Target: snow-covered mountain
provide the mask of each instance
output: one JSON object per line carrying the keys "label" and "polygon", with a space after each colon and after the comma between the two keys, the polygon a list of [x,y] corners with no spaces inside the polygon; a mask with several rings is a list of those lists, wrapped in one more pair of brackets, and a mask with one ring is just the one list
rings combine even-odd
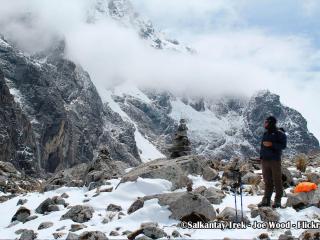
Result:
{"label": "snow-covered mountain", "polygon": [[[0,77],[2,96],[0,134],[2,144],[0,148],[0,158],[4,161],[11,161],[20,169],[31,163],[34,174],[37,169],[46,172],[52,172],[84,162],[90,162],[100,146],[107,146],[113,159],[125,162],[132,166],[168,155],[168,146],[181,117],[187,119],[193,153],[213,156],[218,159],[229,159],[233,157],[243,157],[256,156],[259,146],[259,140],[263,130],[261,124],[267,115],[272,114],[279,118],[280,125],[286,129],[289,141],[287,154],[292,156],[297,153],[319,150],[319,142],[308,130],[306,121],[300,113],[281,104],[280,97],[267,91],[262,91],[249,98],[236,96],[221,96],[208,99],[174,95],[168,91],[160,91],[156,89],[142,89],[126,83],[107,89],[97,91],[88,73],[83,68],[64,57],[65,45],[63,40],[57,42],[51,49],[33,56],[28,56],[4,38],[0,38],[0,69],[3,73]],[[88,11],[88,24],[94,24],[102,18],[110,18],[122,25],[136,30],[138,35],[150,46],[164,51],[177,51],[183,54],[194,53],[191,49],[167,38],[153,27],[151,22],[142,18],[136,13],[128,0],[96,0],[93,8]]]}
{"label": "snow-covered mountain", "polygon": [[155,28],[150,20],[146,18],[141,16],[134,8],[130,0],[94,0],[93,3],[93,7],[88,13],[88,22],[93,23],[105,18],[111,18],[115,20],[122,25],[133,29],[137,31],[138,35],[144,40],[151,46],[157,49],[163,49],[175,51],[183,53],[192,53],[195,51],[191,48],[186,46],[181,45],[177,40],[168,38],[166,35],[156,29]]}

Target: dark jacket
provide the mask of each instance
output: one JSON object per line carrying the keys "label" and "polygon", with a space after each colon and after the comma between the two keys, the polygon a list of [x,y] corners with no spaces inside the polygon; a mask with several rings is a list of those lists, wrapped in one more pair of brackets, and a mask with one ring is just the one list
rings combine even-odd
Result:
{"label": "dark jacket", "polygon": [[[282,150],[286,148],[287,146],[287,137],[284,131],[283,131],[279,129],[275,129],[274,131],[266,131],[262,137],[260,155],[260,159],[265,160],[281,160]],[[264,141],[272,142],[272,146],[270,147],[265,147],[263,144]]]}

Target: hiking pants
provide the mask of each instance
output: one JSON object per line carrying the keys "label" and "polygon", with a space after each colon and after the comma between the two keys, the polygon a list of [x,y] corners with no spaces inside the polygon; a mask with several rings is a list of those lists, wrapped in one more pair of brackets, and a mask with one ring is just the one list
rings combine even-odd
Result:
{"label": "hiking pants", "polygon": [[265,189],[264,198],[270,202],[271,198],[274,188],[276,193],[275,198],[275,202],[280,202],[283,192],[282,178],[281,165],[281,161],[275,160],[263,160],[261,161],[262,167],[262,171],[263,179],[265,183]]}

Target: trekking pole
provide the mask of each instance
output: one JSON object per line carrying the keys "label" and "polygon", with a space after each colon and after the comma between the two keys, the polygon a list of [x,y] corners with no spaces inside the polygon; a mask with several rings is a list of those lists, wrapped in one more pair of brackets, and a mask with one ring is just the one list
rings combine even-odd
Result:
{"label": "trekking pole", "polygon": [[241,206],[241,221],[243,221],[243,205],[242,190],[242,186],[243,188],[242,183],[241,174],[239,171],[239,180],[240,192]]}
{"label": "trekking pole", "polygon": [[237,206],[237,191],[234,187],[235,192],[234,190],[235,202],[235,206],[236,220],[238,222]]}
{"label": "trekking pole", "polygon": [[[237,187],[236,183],[233,183],[234,194],[235,198],[235,208],[236,220],[238,223],[238,219],[237,206]],[[233,174],[235,180],[235,171],[233,171]]]}

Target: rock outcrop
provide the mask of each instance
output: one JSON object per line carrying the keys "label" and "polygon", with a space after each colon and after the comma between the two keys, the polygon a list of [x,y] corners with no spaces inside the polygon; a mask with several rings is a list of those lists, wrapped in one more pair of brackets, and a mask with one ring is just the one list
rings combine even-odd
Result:
{"label": "rock outcrop", "polygon": [[[28,57],[4,40],[0,38],[0,68],[2,72],[0,76],[1,103],[0,108],[1,115],[0,136],[1,145],[0,150],[0,160],[12,161],[17,168],[37,172],[32,169],[42,169],[47,172],[54,172],[81,163],[90,162],[94,157],[94,152],[102,145],[107,145],[111,155],[114,159],[122,161],[134,166],[140,163],[140,157],[136,145],[134,135],[135,129],[133,125],[122,120],[118,113],[113,112],[107,104],[103,104],[99,95],[88,74],[79,66],[63,57],[64,49],[64,41],[58,44],[43,55],[39,54],[35,57]],[[29,167],[24,167],[23,163],[32,165]]]}
{"label": "rock outcrop", "polygon": [[122,176],[121,182],[136,181],[138,177],[147,178],[158,178],[165,179],[172,182],[172,188],[175,189],[185,187],[190,183],[190,179],[188,179],[188,174],[195,175],[202,175],[204,170],[207,165],[207,161],[204,157],[192,155],[188,156],[185,156],[173,159],[159,159],[142,164]]}

